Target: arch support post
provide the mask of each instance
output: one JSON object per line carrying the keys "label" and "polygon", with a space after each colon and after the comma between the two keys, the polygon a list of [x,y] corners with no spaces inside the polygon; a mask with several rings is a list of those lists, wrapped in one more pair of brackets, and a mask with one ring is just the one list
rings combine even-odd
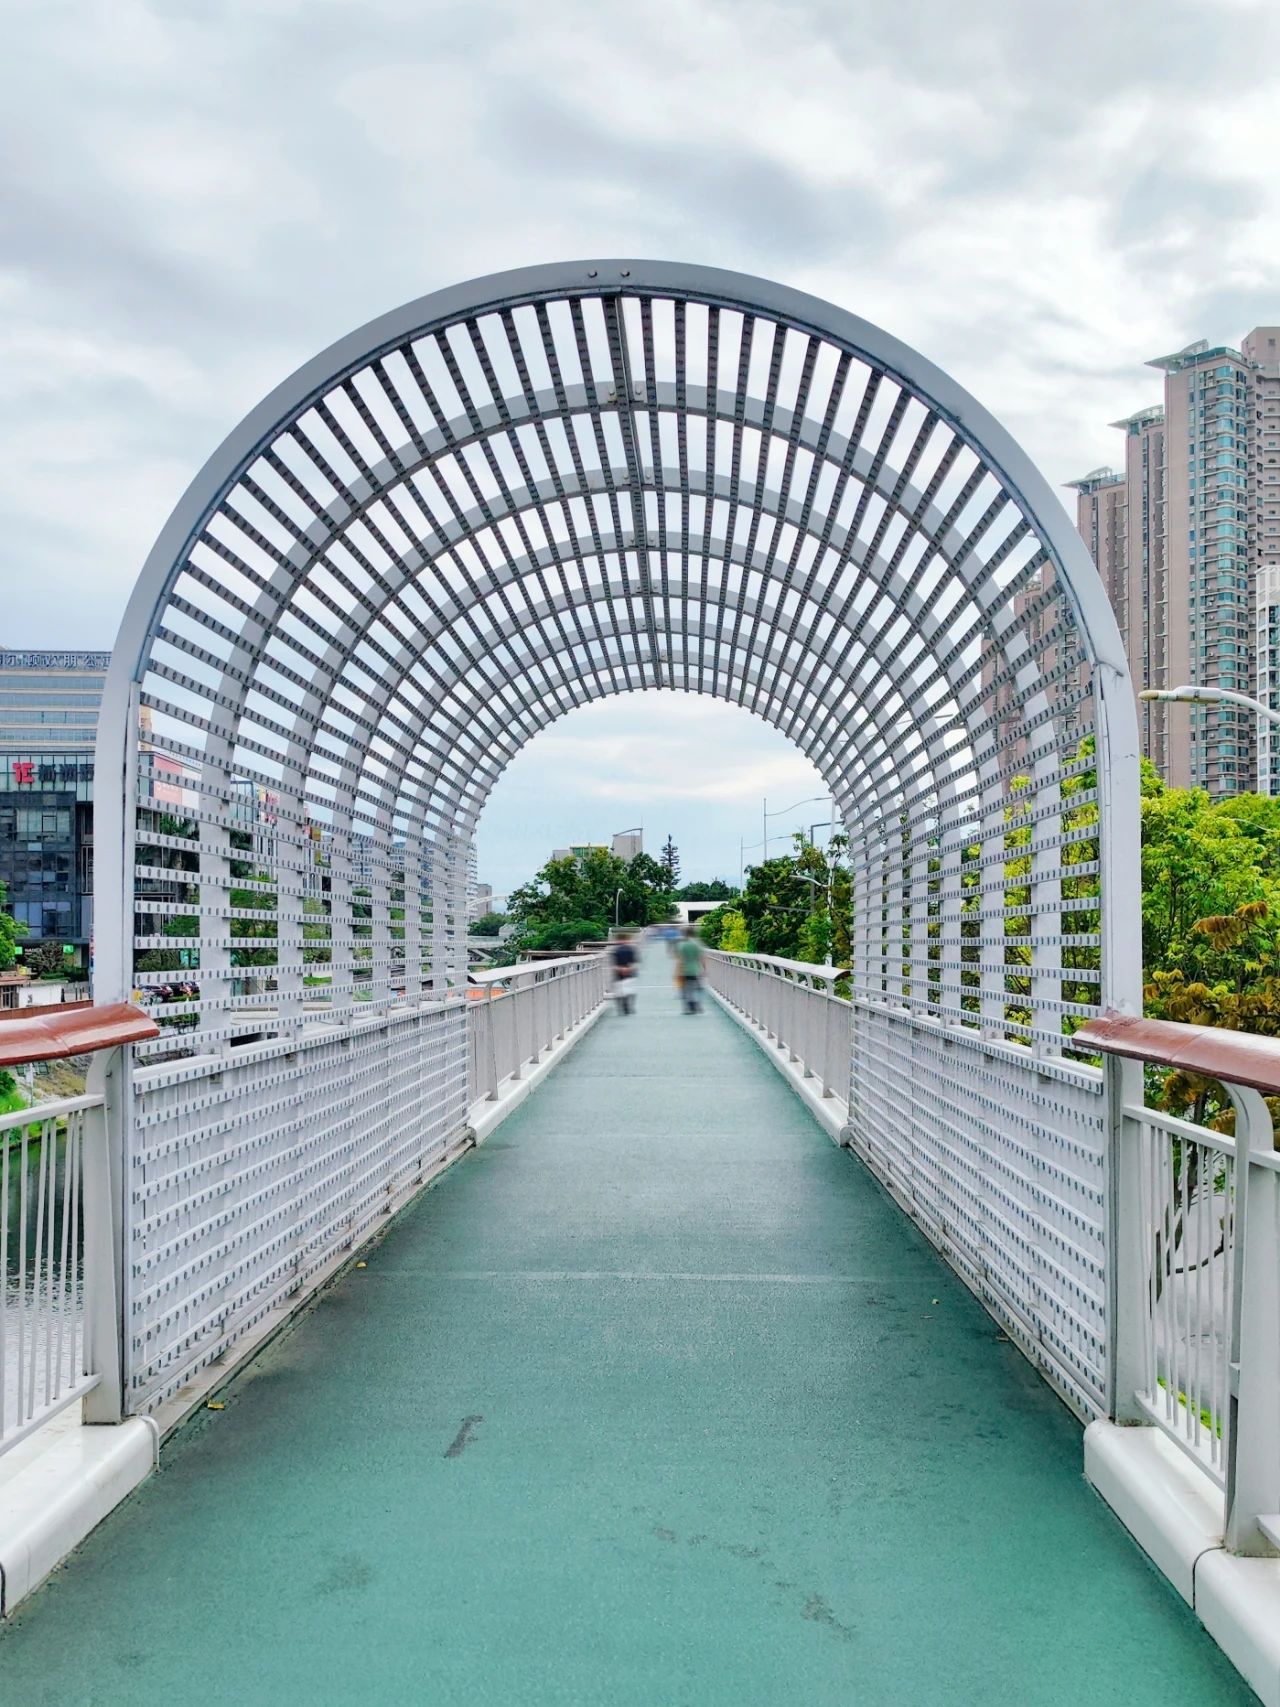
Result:
{"label": "arch support post", "polygon": [[1143,1070],[1141,1062],[1108,1054],[1103,1063],[1106,1112],[1106,1229],[1108,1362],[1107,1366],[1108,1408],[1112,1420],[1121,1426],[1138,1426],[1150,1421],[1138,1398],[1147,1385],[1150,1264],[1146,1210],[1142,1182],[1142,1152],[1138,1125],[1129,1111],[1143,1103]]}

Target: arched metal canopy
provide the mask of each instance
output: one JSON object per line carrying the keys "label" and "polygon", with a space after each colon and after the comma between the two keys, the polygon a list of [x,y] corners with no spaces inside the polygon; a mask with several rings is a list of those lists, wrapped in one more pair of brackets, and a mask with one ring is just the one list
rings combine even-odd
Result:
{"label": "arched metal canopy", "polygon": [[833,792],[852,842],[858,922],[856,988],[870,997],[1048,1049],[1075,1017],[1133,996],[1136,959],[1118,951],[1134,912],[1135,722],[1119,636],[1093,565],[1056,499],[1009,436],[952,380],[878,328],[801,292],[713,269],[620,260],[526,268],[441,291],[388,314],[330,348],[281,385],[226,439],[176,508],[143,569],[114,654],[99,737],[99,960],[103,994],[124,993],[185,933],[189,999],[164,1011],[189,1013],[211,1045],[223,1044],[266,999],[282,1019],[439,995],[462,971],[466,850],[488,792],[514,753],[554,719],[602,695],[653,687],[710,693],[762,716],[806,752]]}

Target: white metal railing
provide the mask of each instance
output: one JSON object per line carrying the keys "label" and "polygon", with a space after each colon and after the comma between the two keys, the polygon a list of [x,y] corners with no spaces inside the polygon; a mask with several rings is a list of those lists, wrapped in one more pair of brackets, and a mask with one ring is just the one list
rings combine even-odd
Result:
{"label": "white metal railing", "polygon": [[834,993],[834,983],[845,974],[839,969],[762,954],[710,951],[706,958],[708,985],[802,1069],[804,1076],[820,1080],[822,1096],[848,1106],[851,1058],[851,1004]]}
{"label": "white metal railing", "polygon": [[1231,1345],[1235,1243],[1235,1147],[1233,1139],[1143,1108],[1128,1108],[1125,1141],[1139,1147],[1146,1308],[1143,1312],[1142,1376],[1137,1398],[1150,1419],[1192,1454],[1219,1485],[1225,1489],[1230,1431]]}
{"label": "white metal railing", "polygon": [[[1273,1040],[1108,1015],[1077,1033],[1078,1044],[1104,1052],[1111,1124],[1109,1273],[1113,1414],[1118,1423],[1154,1423],[1222,1490],[1224,1531],[1228,1550],[1251,1555],[1280,1549],[1280,1161],[1271,1113],[1261,1091],[1280,1092],[1280,1047]],[[1234,1137],[1167,1115],[1145,1104],[1143,1063],[1197,1072],[1222,1084],[1236,1113]]]}
{"label": "white metal railing", "polygon": [[0,1312],[0,1456],[60,1410],[87,1394],[99,1381],[84,1310],[86,1221],[102,1213],[106,1204],[86,1202],[86,1149],[105,1167],[103,1096],[97,1095],[48,1102],[0,1117],[0,1276],[4,1282]]}
{"label": "white metal railing", "polygon": [[497,1100],[502,1084],[519,1080],[527,1066],[535,1065],[543,1054],[600,1006],[606,995],[606,956],[601,952],[472,972],[471,986],[482,993],[469,1003],[469,1105],[484,1099]]}

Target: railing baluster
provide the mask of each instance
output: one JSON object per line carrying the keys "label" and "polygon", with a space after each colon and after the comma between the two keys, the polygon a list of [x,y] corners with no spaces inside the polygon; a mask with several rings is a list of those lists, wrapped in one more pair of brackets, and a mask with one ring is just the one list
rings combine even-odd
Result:
{"label": "railing baluster", "polygon": [[1280,1231],[1280,1175],[1275,1168],[1274,1130],[1270,1112],[1259,1090],[1226,1084],[1236,1115],[1235,1229],[1230,1328],[1230,1430],[1227,1443],[1226,1504],[1226,1539],[1229,1550],[1250,1555],[1271,1553],[1273,1548],[1258,1523],[1259,1516],[1280,1514],[1280,1266],[1277,1236]]}
{"label": "railing baluster", "polygon": [[[89,1285],[81,1283],[83,1134],[86,1115],[102,1118],[102,1098],[92,1093],[80,1098],[53,1100],[0,1118],[0,1455],[67,1404],[92,1392],[98,1372],[92,1362],[82,1364],[83,1320]],[[107,1166],[105,1126],[100,1126],[97,1145],[104,1174]],[[107,1283],[114,1296],[114,1255]]]}

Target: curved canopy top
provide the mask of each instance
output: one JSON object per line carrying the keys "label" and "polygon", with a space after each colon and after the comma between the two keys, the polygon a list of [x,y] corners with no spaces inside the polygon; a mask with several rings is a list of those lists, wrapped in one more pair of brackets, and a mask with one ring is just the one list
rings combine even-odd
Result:
{"label": "curved canopy top", "polygon": [[1117,629],[1092,563],[1057,500],[1007,433],[956,383],[894,338],[829,303],[756,278],[663,262],[607,260],[530,268],[451,287],[391,312],[330,347],[270,394],[225,441],[185,494],[150,555],[125,619],[106,692],[100,755],[120,750],[130,681],[138,685],[157,799],[165,765],[214,768],[232,784],[268,794],[281,820],[395,846],[437,848],[469,835],[495,779],[520,747],[554,719],[598,696],[654,686],[709,693],[741,705],[786,733],[822,773],[856,842],[882,835],[891,816],[920,834],[940,809],[975,822],[1025,773],[1042,782],[1070,766],[1093,727],[1100,682],[1126,676]]}

